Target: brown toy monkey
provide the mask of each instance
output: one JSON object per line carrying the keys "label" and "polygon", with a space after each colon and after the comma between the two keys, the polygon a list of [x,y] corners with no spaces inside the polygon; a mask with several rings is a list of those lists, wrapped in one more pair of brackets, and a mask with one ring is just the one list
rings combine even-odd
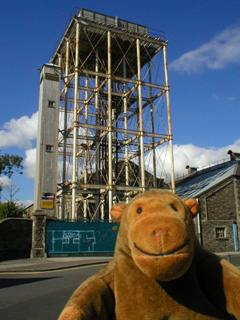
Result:
{"label": "brown toy monkey", "polygon": [[193,217],[198,213],[198,202],[193,199],[180,200],[176,195],[166,191],[150,191],[137,196],[128,204],[121,203],[113,206],[111,210],[111,215],[115,221],[121,221],[113,259],[99,272],[83,283],[75,292],[60,315],[59,320],[94,320],[98,319],[119,320],[167,320],[240,319],[240,271],[228,262],[201,248],[196,239],[194,231]]}

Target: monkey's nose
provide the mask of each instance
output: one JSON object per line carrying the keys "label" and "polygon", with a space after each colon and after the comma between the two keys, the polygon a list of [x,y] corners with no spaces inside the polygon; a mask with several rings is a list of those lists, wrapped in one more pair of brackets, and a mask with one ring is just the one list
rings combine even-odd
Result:
{"label": "monkey's nose", "polygon": [[158,242],[161,241],[164,236],[168,234],[168,230],[163,228],[156,230],[153,231],[153,236],[156,237]]}
{"label": "monkey's nose", "polygon": [[153,231],[153,235],[156,236],[162,235],[166,233],[167,235],[168,231],[167,229],[158,229],[160,230],[155,230]]}

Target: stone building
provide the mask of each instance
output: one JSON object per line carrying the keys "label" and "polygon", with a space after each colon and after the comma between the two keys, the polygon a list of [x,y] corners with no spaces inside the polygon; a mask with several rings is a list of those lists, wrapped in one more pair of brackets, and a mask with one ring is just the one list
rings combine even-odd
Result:
{"label": "stone building", "polygon": [[176,193],[182,198],[194,197],[198,198],[200,206],[200,214],[195,222],[196,226],[196,230],[200,241],[203,247],[215,252],[222,252],[239,251],[239,236],[240,214],[240,154],[229,151],[230,159],[229,161],[198,171],[194,168],[186,167],[188,170],[188,175],[176,182]]}

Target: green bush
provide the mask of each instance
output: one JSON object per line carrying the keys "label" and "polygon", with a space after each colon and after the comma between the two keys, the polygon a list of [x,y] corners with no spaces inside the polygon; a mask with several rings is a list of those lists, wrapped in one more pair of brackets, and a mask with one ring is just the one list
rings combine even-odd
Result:
{"label": "green bush", "polygon": [[25,212],[25,209],[21,207],[20,207],[14,202],[9,202],[11,201],[5,203],[1,203],[0,206],[0,219],[2,219],[14,217],[21,218]]}

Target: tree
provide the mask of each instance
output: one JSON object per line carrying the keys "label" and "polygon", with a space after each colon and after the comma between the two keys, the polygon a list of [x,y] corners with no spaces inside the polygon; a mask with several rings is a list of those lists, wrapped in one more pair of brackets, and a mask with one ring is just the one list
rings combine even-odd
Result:
{"label": "tree", "polygon": [[8,176],[10,179],[15,170],[21,174],[23,173],[22,170],[23,169],[22,162],[23,158],[17,155],[13,155],[7,154],[5,153],[4,155],[0,155],[0,176],[3,174]]}
{"label": "tree", "polygon": [[15,202],[19,200],[15,198],[16,194],[22,189],[20,187],[16,187],[18,186],[13,182],[12,184],[4,186],[5,191],[8,195],[8,197],[2,197],[6,200],[10,202]]}
{"label": "tree", "polygon": [[25,209],[21,207],[19,207],[16,203],[8,201],[8,202],[0,204],[0,219],[2,219],[14,217],[21,218],[25,212]]}
{"label": "tree", "polygon": [[[11,178],[11,177],[15,170],[16,171],[21,174],[23,174],[22,170],[23,168],[22,164],[23,158],[17,155],[12,155],[5,153],[4,155],[0,155],[0,178],[2,174],[3,174]],[[2,186],[0,183],[0,204],[1,202],[1,198]]]}

